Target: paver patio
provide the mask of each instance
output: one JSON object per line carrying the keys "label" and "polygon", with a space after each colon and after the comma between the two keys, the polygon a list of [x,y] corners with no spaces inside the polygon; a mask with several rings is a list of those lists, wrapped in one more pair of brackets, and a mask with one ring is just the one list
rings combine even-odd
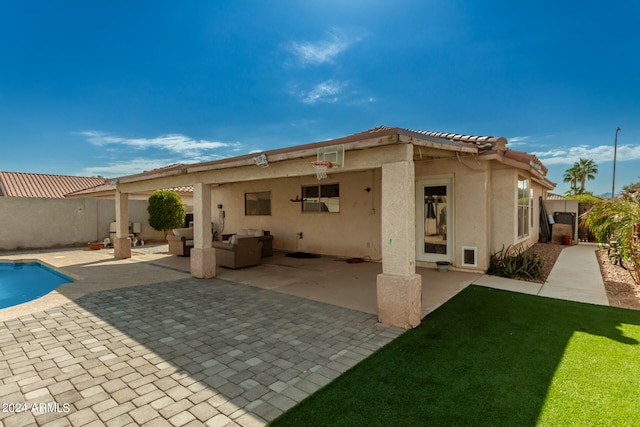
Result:
{"label": "paver patio", "polygon": [[[0,402],[19,406],[6,406],[0,420],[5,426],[66,425],[263,425],[336,377],[404,331],[379,325],[375,315],[222,280],[182,279],[161,283],[95,292],[63,305],[0,323]],[[50,404],[43,411],[39,411],[41,404]]]}

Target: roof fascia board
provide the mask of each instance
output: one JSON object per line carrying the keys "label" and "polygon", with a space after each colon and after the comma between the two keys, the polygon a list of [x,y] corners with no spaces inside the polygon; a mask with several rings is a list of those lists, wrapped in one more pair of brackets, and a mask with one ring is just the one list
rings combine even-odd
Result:
{"label": "roof fascia board", "polygon": [[400,142],[409,143],[429,148],[432,148],[450,151],[477,154],[479,149],[476,146],[472,146],[458,142],[445,139],[416,134],[414,135],[399,135]]}
{"label": "roof fascia board", "polygon": [[145,172],[138,174],[120,177],[115,179],[117,182],[122,183],[136,182],[145,180],[175,176],[184,174],[188,171],[186,165],[179,165],[173,168],[172,168],[155,171],[151,171]]}
{"label": "roof fascia board", "polygon": [[536,177],[531,177],[532,181],[536,182],[540,184],[550,190],[554,189],[556,187],[556,183],[554,183],[546,178],[540,179]]}
{"label": "roof fascia board", "polygon": [[487,154],[479,156],[479,159],[487,161],[490,160],[495,160],[503,164],[527,171],[532,174],[532,179],[550,189],[555,188],[556,184],[551,181],[534,168],[528,163],[521,162],[513,159],[506,158],[496,153]]}
{"label": "roof fascia board", "polygon": [[[391,144],[398,142],[397,133],[389,134],[389,131],[382,131],[385,135],[375,134],[374,138],[361,138],[369,135],[365,134],[360,134],[349,137],[317,143],[307,144],[290,148],[271,150],[263,152],[266,155],[269,162],[273,162],[310,157],[316,157],[318,148],[328,146],[343,144],[345,145],[345,151],[369,148]],[[209,170],[222,169],[233,167],[240,167],[254,164],[253,159],[257,153],[249,155],[241,156],[229,159],[224,159],[211,162],[192,165],[187,167],[188,173],[200,172]],[[360,138],[354,138],[358,135]]]}

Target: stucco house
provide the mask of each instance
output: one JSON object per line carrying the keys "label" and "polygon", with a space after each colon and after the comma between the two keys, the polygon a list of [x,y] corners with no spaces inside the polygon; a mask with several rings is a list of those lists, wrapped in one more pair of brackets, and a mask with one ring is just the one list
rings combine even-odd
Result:
{"label": "stucco house", "polygon": [[[336,256],[365,258],[381,262],[381,272],[377,277],[378,312],[381,323],[413,328],[420,323],[421,276],[416,273],[416,266],[434,266],[436,261],[448,261],[455,269],[486,270],[491,254],[504,246],[534,244],[539,237],[539,199],[556,186],[546,177],[547,169],[534,155],[508,149],[505,138],[440,133],[382,126],[342,138],[198,164],[181,165],[119,178],[116,187],[116,218],[119,225],[115,257],[129,258],[131,249],[126,234],[129,195],[154,189],[181,186],[193,186],[194,248],[191,252],[191,272],[194,277],[209,278],[215,275],[216,267],[210,223],[214,222],[228,234],[246,228],[269,230],[274,237],[273,248],[287,251],[303,251]],[[331,161],[324,179],[319,179],[312,162]]]}

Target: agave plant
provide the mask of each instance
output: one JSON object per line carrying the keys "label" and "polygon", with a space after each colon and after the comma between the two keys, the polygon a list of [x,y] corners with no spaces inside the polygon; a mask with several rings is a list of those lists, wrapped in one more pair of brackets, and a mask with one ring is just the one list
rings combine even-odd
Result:
{"label": "agave plant", "polygon": [[502,249],[491,255],[490,260],[490,264],[487,273],[493,275],[511,278],[520,278],[530,280],[538,280],[542,278],[543,272],[543,260],[529,248],[520,247],[516,248],[509,246],[506,249],[503,245]]}
{"label": "agave plant", "polygon": [[608,243],[616,240],[621,256],[629,266],[628,271],[636,284],[640,285],[640,195],[634,194],[614,199],[604,200],[591,207],[583,216],[585,226],[595,235],[597,242],[602,243]]}

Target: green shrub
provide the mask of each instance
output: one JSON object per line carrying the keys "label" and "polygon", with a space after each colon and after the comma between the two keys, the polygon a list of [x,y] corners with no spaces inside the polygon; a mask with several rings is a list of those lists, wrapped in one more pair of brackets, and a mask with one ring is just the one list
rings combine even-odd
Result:
{"label": "green shrub", "polygon": [[169,230],[182,227],[184,226],[186,213],[185,208],[179,195],[173,191],[165,190],[156,190],[151,195],[148,200],[149,225],[154,229],[160,231],[164,231],[165,239]]}
{"label": "green shrub", "polygon": [[595,235],[597,243],[606,243],[612,240],[617,241],[619,252],[626,265],[631,266],[627,270],[636,284],[640,286],[640,194],[634,193],[611,199],[603,200],[590,208],[582,217],[585,225]]}
{"label": "green shrub", "polygon": [[536,254],[529,248],[514,248],[510,246],[506,248],[504,246],[501,250],[491,255],[490,260],[489,268],[486,273],[507,278],[522,279],[539,280],[543,278],[543,266],[544,262],[542,258]]}

